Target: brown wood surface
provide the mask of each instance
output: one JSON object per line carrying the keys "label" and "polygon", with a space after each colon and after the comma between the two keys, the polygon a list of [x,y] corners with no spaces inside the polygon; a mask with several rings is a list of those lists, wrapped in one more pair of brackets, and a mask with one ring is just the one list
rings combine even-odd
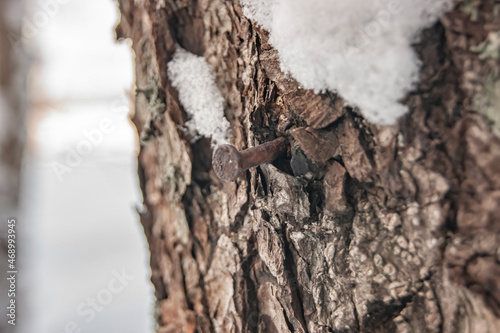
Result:
{"label": "brown wood surface", "polygon": [[[470,50],[500,28],[498,1],[458,1],[455,8],[424,33],[416,49],[423,62],[419,87],[404,100],[411,111],[394,126],[376,126],[365,121],[358,111],[344,106],[342,97],[332,93],[318,94],[302,89],[280,70],[277,52],[268,43],[268,33],[245,18],[238,0],[120,0],[121,22],[117,29],[118,38],[131,38],[135,54],[137,88],[145,91],[137,94],[133,120],[141,139],[138,169],[146,208],[140,215],[151,253],[152,280],[156,291],[159,332],[500,332],[500,140],[495,131],[496,124],[488,120],[483,111],[491,104],[491,87],[499,87],[499,60]],[[211,169],[212,152],[208,138],[192,144],[181,129],[187,119],[167,76],[167,65],[178,45],[206,59],[216,72],[217,84],[225,100],[225,114],[232,127],[231,141],[239,150],[285,135],[292,143],[287,156],[273,164],[252,169],[234,183],[221,183]]]}

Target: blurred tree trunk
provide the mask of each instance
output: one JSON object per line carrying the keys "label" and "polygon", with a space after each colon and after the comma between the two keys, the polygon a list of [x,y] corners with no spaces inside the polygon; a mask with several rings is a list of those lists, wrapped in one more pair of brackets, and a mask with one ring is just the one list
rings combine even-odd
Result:
{"label": "blurred tree trunk", "polygon": [[[318,95],[301,88],[281,72],[277,53],[268,43],[268,33],[245,18],[237,0],[119,0],[122,16],[117,32],[118,38],[131,38],[135,52],[137,88],[151,93],[137,93],[133,121],[141,138],[139,170],[145,205],[141,218],[151,251],[152,281],[157,291],[159,332],[500,332],[500,142],[497,122],[500,94],[498,50],[499,12],[498,1],[459,1],[456,8],[424,33],[416,49],[423,61],[420,86],[405,101],[411,110],[397,125],[380,127],[366,122],[357,111],[344,106],[341,96],[330,93]],[[284,135],[292,142],[286,159],[251,170],[235,183],[220,183],[211,169],[211,149],[208,139],[191,144],[181,129],[187,118],[167,77],[167,65],[178,45],[206,59],[216,72],[218,86],[226,101],[225,113],[232,126],[232,144],[242,149]]]}
{"label": "blurred tree trunk", "polygon": [[[13,20],[8,20],[6,13],[21,13],[22,1],[8,0],[0,0],[0,268],[2,272],[2,278],[0,282],[0,308],[2,308],[2,319],[0,323],[0,332],[10,333],[16,328],[6,322],[11,319],[6,316],[10,298],[6,295],[10,287],[5,275],[8,270],[7,253],[8,248],[7,237],[7,221],[11,218],[18,218],[18,213],[22,152],[24,142],[24,132],[23,125],[25,106],[21,101],[26,88],[22,86],[24,82],[22,78],[21,63],[22,58],[18,46],[11,43],[12,34],[20,35],[20,24],[14,25]],[[19,312],[19,293],[16,294],[17,310]],[[17,317],[15,322],[19,323]]]}

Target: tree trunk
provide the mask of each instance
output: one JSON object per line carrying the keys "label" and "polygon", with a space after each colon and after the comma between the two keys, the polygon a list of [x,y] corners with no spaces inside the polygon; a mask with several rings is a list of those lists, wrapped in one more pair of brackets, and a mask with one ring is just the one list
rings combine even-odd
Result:
{"label": "tree trunk", "polygon": [[[133,121],[141,138],[139,173],[145,206],[140,214],[151,252],[152,281],[156,290],[159,332],[500,332],[500,142],[497,123],[500,82],[498,57],[471,50],[500,29],[497,1],[462,1],[424,34],[415,48],[423,62],[419,87],[404,100],[411,111],[394,126],[378,126],[368,123],[357,110],[345,106],[342,97],[330,92],[319,94],[301,89],[281,71],[277,52],[268,43],[268,33],[243,16],[239,0],[119,0],[123,18],[117,29],[118,38],[131,38],[135,52],[137,88],[148,93],[137,93]],[[191,144],[181,129],[187,117],[167,76],[167,65],[178,45],[206,59],[216,74],[217,84],[225,100],[225,114],[232,126],[231,142],[240,150],[285,135],[292,144],[285,159],[252,169],[233,183],[220,182],[211,169],[211,147],[208,138]]]}
{"label": "tree trunk", "polygon": [[[21,23],[15,24],[8,18],[6,13],[22,13],[22,5],[20,1],[0,0],[0,267],[2,274],[0,281],[0,307],[2,311],[2,320],[0,320],[0,332],[9,333],[14,331],[16,327],[9,322],[19,323],[18,317],[13,321],[13,315],[7,307],[11,306],[11,301],[15,301],[17,314],[24,295],[19,294],[19,281],[16,282],[17,289],[13,295],[10,281],[7,280],[7,272],[17,270],[19,262],[19,247],[16,243],[15,262],[12,257],[12,251],[9,247],[8,235],[9,229],[8,225],[12,225],[12,218],[18,219],[22,160],[22,154],[25,138],[23,123],[26,108],[24,94],[26,90],[25,82],[21,79],[27,72],[26,60],[20,46],[13,43],[13,36],[20,36]],[[18,226],[16,223],[16,240],[19,240]]]}

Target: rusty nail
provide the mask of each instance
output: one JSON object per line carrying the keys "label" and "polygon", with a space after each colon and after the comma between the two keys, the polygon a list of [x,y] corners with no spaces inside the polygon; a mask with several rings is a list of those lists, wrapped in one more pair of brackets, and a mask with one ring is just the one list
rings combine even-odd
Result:
{"label": "rusty nail", "polygon": [[241,173],[252,167],[271,162],[285,152],[287,147],[287,140],[283,136],[274,140],[239,152],[234,146],[225,144],[218,147],[213,154],[212,165],[216,175],[223,181],[235,181]]}

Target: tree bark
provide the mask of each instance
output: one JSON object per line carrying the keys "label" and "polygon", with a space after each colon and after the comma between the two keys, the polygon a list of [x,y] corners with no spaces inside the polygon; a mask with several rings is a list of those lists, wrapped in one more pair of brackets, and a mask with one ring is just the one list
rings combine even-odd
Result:
{"label": "tree bark", "polygon": [[[122,18],[117,30],[118,38],[131,38],[135,54],[137,88],[147,93],[137,93],[133,121],[141,138],[139,173],[145,206],[140,215],[151,253],[152,280],[156,291],[159,332],[500,332],[500,140],[498,134],[499,60],[478,46],[500,29],[499,4],[493,1],[458,1],[455,8],[424,33],[415,48],[422,61],[420,86],[404,100],[411,111],[394,126],[378,126],[368,123],[357,110],[345,106],[342,97],[330,92],[319,94],[303,89],[280,70],[278,54],[268,43],[268,33],[244,17],[238,0],[119,0]],[[231,142],[241,150],[285,135],[292,143],[285,159],[252,169],[234,183],[221,183],[211,169],[211,150],[208,138],[191,144],[181,130],[187,118],[167,77],[167,65],[178,45],[206,59],[216,73],[217,84],[225,100],[225,114],[232,127]]]}

